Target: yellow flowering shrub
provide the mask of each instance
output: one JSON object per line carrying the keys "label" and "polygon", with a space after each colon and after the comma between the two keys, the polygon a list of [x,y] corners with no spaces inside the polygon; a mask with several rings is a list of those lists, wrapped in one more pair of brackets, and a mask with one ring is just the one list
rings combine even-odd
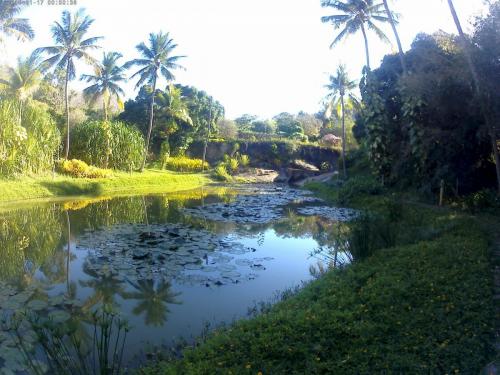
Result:
{"label": "yellow flowering shrub", "polygon": [[62,160],[58,162],[58,168],[59,172],[78,178],[88,178],[92,179],[101,178],[107,178],[112,176],[111,170],[98,168],[93,166],[89,166],[88,164],[83,161],[76,159],[70,160]]}

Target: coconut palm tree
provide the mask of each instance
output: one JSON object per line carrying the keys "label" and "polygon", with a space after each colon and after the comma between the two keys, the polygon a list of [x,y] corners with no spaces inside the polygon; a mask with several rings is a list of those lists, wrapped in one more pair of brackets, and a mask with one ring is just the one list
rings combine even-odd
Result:
{"label": "coconut palm tree", "polygon": [[347,37],[361,30],[364,39],[366,58],[366,66],[370,70],[370,63],[369,46],[367,34],[367,29],[373,31],[383,42],[390,42],[383,30],[377,26],[376,22],[386,23],[390,21],[385,12],[383,3],[374,3],[374,0],[322,0],[321,5],[323,7],[331,8],[340,13],[322,17],[320,21],[333,24],[335,30],[342,29],[332,42],[329,48],[333,48],[338,43]]}
{"label": "coconut palm tree", "polygon": [[33,30],[29,23],[28,19],[22,18],[15,18],[27,5],[22,3],[24,2],[11,0],[0,0],[0,43],[3,42],[2,34],[8,36],[12,36],[22,41],[33,39],[35,35]]}
{"label": "coconut palm tree", "polygon": [[161,130],[167,135],[176,131],[179,123],[183,123],[193,125],[193,122],[190,116],[187,104],[184,98],[183,98],[181,89],[171,84],[167,88],[165,92],[161,92],[157,94],[157,99],[158,109],[167,119],[167,123],[165,129]]}
{"label": "coconut palm tree", "polygon": [[8,95],[16,98],[23,102],[32,98],[33,94],[37,91],[42,81],[42,74],[43,68],[39,54],[35,53],[26,58],[18,58],[17,67],[7,67],[5,77],[0,79],[0,88]]}
{"label": "coconut palm tree", "polygon": [[466,60],[474,82],[474,86],[477,96],[482,107],[481,109],[487,126],[490,137],[492,150],[494,156],[496,168],[498,194],[500,194],[500,157],[497,145],[497,140],[495,127],[492,120],[488,114],[489,112],[485,105],[486,101],[482,97],[484,93],[482,89],[481,81],[473,61],[471,50],[471,46],[468,38],[463,30],[462,26],[454,5],[453,0],[447,0],[450,11],[458,32]]}
{"label": "coconut palm tree", "polygon": [[346,139],[345,128],[345,119],[346,97],[353,103],[358,103],[358,100],[353,93],[357,86],[357,83],[349,78],[345,65],[340,65],[337,70],[336,75],[330,75],[329,79],[330,83],[324,86],[329,90],[327,97],[330,104],[330,109],[337,108],[340,104],[340,111],[342,127],[342,149],[343,171],[344,177],[346,177],[345,152]]}
{"label": "coconut palm tree", "polygon": [[162,75],[168,82],[172,82],[176,79],[172,72],[174,69],[182,69],[182,66],[178,64],[178,61],[185,56],[174,56],[173,52],[177,46],[168,33],[160,32],[156,34],[152,33],[149,36],[149,46],[142,42],[135,47],[142,56],[142,58],[131,60],[124,65],[125,69],[134,66],[138,66],[141,68],[130,77],[132,78],[139,77],[135,88],[139,88],[145,83],[149,84],[152,88],[150,105],[149,122],[144,155],[141,171],[144,170],[149,148],[154,118],[154,109],[157,81]]}
{"label": "coconut palm tree", "polygon": [[107,121],[109,116],[109,110],[112,98],[115,98],[118,103],[121,104],[121,97],[125,95],[124,90],[120,87],[120,83],[125,81],[124,68],[117,64],[118,60],[123,56],[120,53],[114,52],[104,53],[102,61],[94,70],[94,75],[82,75],[80,79],[93,84],[85,88],[83,92],[85,97],[93,104],[100,99],[102,99],[104,120]]}
{"label": "coconut palm tree", "polygon": [[53,38],[56,43],[55,46],[44,47],[37,49],[37,52],[43,52],[52,55],[44,61],[49,66],[64,69],[65,73],[65,99],[66,133],[65,158],[67,159],[69,155],[70,141],[70,131],[69,96],[68,87],[69,81],[76,78],[75,60],[81,60],[95,67],[99,64],[90,53],[93,50],[100,48],[95,44],[103,37],[93,37],[84,39],[94,21],[95,20],[84,14],[84,10],[80,9],[76,13],[72,14],[67,11],[63,11],[62,15],[61,22],[55,21],[51,29]]}
{"label": "coconut palm tree", "polygon": [[388,0],[383,0],[383,2],[386,13],[388,19],[394,34],[397,44],[399,56],[403,72],[406,76],[407,70],[406,62],[402,46],[401,41],[396,27],[397,23],[393,13],[390,9],[388,4]]}

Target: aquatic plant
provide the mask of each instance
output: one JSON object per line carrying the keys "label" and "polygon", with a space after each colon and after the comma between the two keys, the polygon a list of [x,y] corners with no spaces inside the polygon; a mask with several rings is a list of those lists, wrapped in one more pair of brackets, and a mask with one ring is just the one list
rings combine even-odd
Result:
{"label": "aquatic plant", "polygon": [[[23,313],[16,316],[13,321],[14,334],[17,340],[18,348],[25,357],[28,369],[35,375],[51,374],[66,375],[119,375],[124,373],[123,366],[123,354],[126,340],[129,329],[127,322],[120,317],[106,305],[91,314],[90,319],[93,329],[92,338],[89,340],[79,335],[75,325],[70,322],[62,324],[54,319],[45,319],[34,313]],[[37,337],[37,341],[34,351],[26,344],[20,327],[26,321]]]}

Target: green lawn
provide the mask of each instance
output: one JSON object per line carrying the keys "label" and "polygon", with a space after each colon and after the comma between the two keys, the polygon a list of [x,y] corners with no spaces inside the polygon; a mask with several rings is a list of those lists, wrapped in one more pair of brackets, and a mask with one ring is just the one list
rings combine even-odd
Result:
{"label": "green lawn", "polygon": [[117,195],[147,192],[169,192],[193,189],[201,186],[211,181],[206,175],[181,173],[151,169],[140,173],[114,172],[113,177],[105,179],[78,179],[60,175],[34,178],[25,177],[11,180],[0,179],[0,204],[28,200],[75,196],[86,196]]}
{"label": "green lawn", "polygon": [[[199,346],[185,351],[182,360],[152,364],[141,370],[142,374],[384,374],[476,374],[493,358],[493,307],[488,238],[474,218],[445,210],[403,205],[401,216],[398,220],[396,246],[378,250],[374,255],[343,270],[331,271],[318,280],[311,283],[296,295],[277,304],[269,311],[253,319],[238,322],[230,328],[218,330]],[[381,214],[389,199],[381,195],[360,197],[357,204]],[[324,196],[335,196],[326,187],[320,190]]]}

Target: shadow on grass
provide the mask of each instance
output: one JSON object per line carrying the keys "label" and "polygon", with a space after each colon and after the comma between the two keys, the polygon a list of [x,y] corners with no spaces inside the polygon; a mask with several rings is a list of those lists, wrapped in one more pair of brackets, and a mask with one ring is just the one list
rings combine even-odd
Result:
{"label": "shadow on grass", "polygon": [[103,190],[102,185],[97,182],[90,182],[79,184],[74,183],[65,181],[59,182],[43,182],[41,185],[45,187],[55,195],[60,196],[78,196],[82,195],[91,196],[98,196],[102,194]]}

